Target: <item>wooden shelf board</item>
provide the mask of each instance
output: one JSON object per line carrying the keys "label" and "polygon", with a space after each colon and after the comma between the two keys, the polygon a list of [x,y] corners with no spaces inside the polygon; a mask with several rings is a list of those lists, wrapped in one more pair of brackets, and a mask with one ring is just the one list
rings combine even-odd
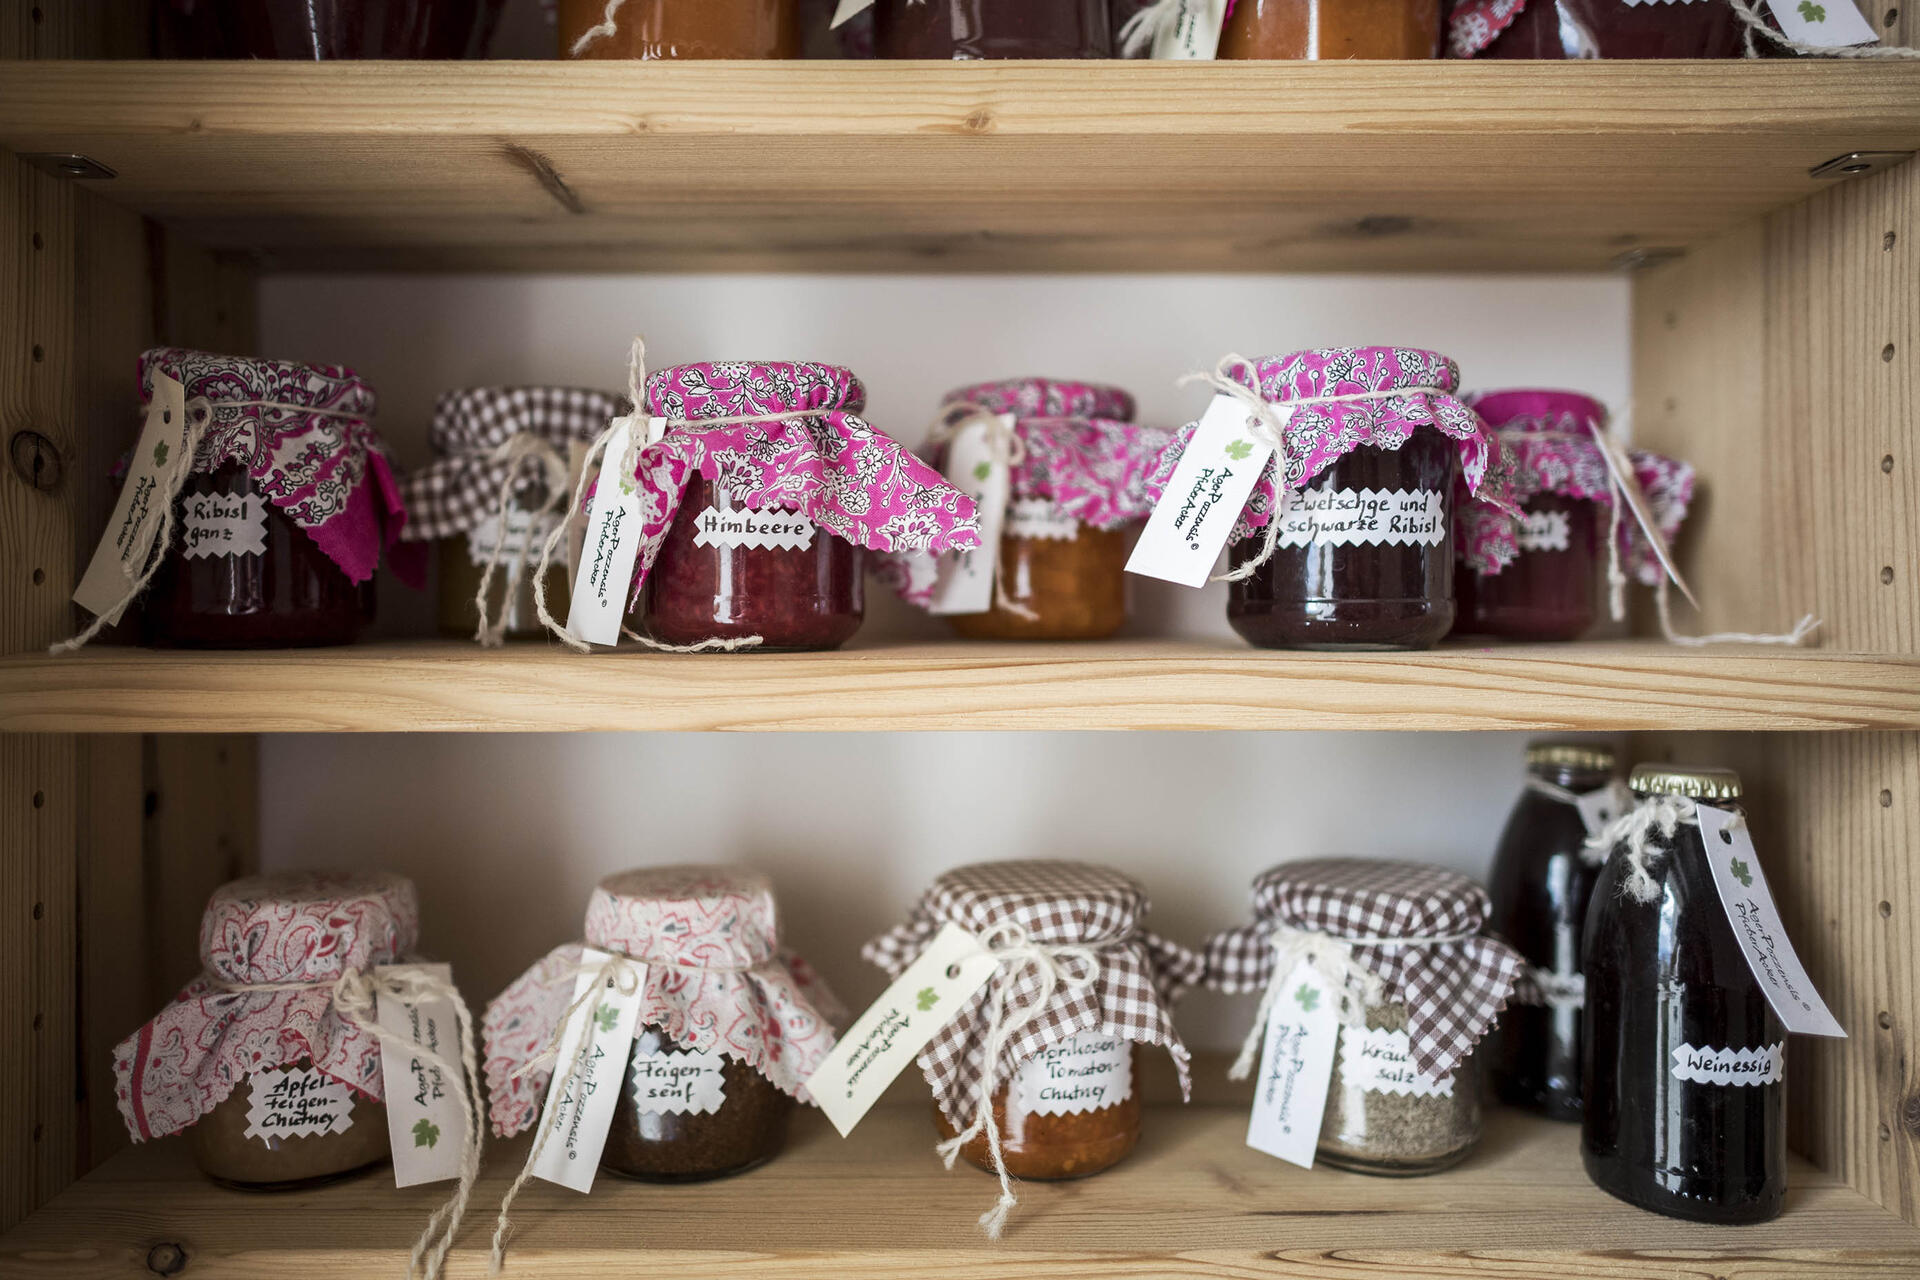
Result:
{"label": "wooden shelf board", "polygon": [[1909,63],[1766,60],[1762,62],[901,63],[14,63],[0,82],[0,145],[21,152],[81,152],[119,173],[89,187],[221,248],[261,253],[267,267],[451,269],[1597,270],[1631,250],[1685,248],[1822,189],[1807,170],[1846,151],[1920,148],[1920,67]]}
{"label": "wooden shelf board", "polygon": [[1494,647],[1447,646],[1430,652],[1362,654],[1264,652],[1226,643],[1135,641],[1053,645],[955,642],[860,647],[819,654],[669,655],[630,650],[582,656],[538,641],[488,651],[459,641],[406,641],[323,649],[219,653],[98,647],[70,657],[27,655],[0,659],[0,732],[242,732],[587,730],[1458,729],[1603,730],[1920,729],[1920,657],[1753,648],[1697,650],[1640,641]]}
{"label": "wooden shelf board", "polygon": [[[1896,1278],[1920,1273],[1920,1230],[1795,1158],[1785,1211],[1775,1222],[1742,1228],[1706,1227],[1644,1213],[1593,1189],[1580,1168],[1577,1127],[1494,1111],[1482,1146],[1459,1168],[1428,1178],[1397,1180],[1289,1166],[1245,1148],[1243,1106],[1148,1107],[1140,1147],[1123,1165],[1085,1182],[1021,1185],[1021,1202],[1001,1243],[986,1242],[973,1223],[995,1194],[989,1177],[963,1166],[941,1170],[927,1104],[881,1106],[845,1141],[812,1111],[800,1116],[787,1154],[739,1178],[686,1187],[642,1185],[603,1174],[588,1197],[535,1182],[519,1200],[507,1275],[530,1277],[672,1276],[674,1280],[975,1278],[1257,1277],[1496,1276],[1512,1280],[1604,1276],[1611,1280],[1779,1280],[1815,1276]],[[296,1275],[311,1280],[401,1276],[414,1237],[446,1188],[394,1189],[385,1171],[309,1192],[271,1196],[220,1189],[196,1175],[178,1139],[121,1153],[0,1240],[0,1273],[51,1280],[144,1276],[154,1246],[176,1244],[198,1280]],[[452,1280],[483,1277],[494,1211],[526,1148],[519,1142],[493,1145],[448,1271]]]}

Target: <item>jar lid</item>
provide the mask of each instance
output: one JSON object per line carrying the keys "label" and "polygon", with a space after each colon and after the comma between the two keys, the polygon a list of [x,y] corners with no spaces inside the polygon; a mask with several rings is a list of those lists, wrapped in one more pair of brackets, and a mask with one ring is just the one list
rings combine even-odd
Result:
{"label": "jar lid", "polygon": [[770,880],[760,872],[741,866],[683,864],[626,870],[607,877],[593,891],[586,914],[583,937],[590,946],[639,959],[701,965],[749,966],[767,962],[778,950],[776,907]]}
{"label": "jar lid", "polygon": [[1610,772],[1616,767],[1615,751],[1607,744],[1577,742],[1534,742],[1527,746],[1525,760],[1528,767],[1557,767],[1588,771]]}
{"label": "jar lid", "polygon": [[251,876],[222,885],[212,893],[203,917],[200,938],[201,959],[208,973],[228,983],[324,983],[347,972],[397,962],[418,945],[418,907],[416,890],[409,879],[386,872],[323,872],[300,871]]}
{"label": "jar lid", "polygon": [[1723,800],[1739,799],[1743,793],[1740,776],[1735,770],[1715,767],[1692,767],[1651,764],[1640,764],[1632,770],[1629,781],[1632,790],[1643,795],[1675,795],[1694,799]]}
{"label": "jar lid", "polygon": [[1590,424],[1605,424],[1608,418],[1606,406],[1598,399],[1577,391],[1545,388],[1512,388],[1470,393],[1463,399],[1491,427],[1500,432],[1568,431],[1584,436]]}

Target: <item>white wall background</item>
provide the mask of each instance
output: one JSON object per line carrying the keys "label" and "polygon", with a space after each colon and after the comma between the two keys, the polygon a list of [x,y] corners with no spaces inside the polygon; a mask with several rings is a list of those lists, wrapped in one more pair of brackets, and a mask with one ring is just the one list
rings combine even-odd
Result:
{"label": "white wall background", "polygon": [[[576,935],[588,888],[616,868],[661,861],[749,860],[776,877],[791,939],[857,1007],[881,985],[857,958],[859,942],[897,918],[938,870],[981,857],[1073,856],[1103,860],[1141,877],[1154,896],[1153,926],[1187,940],[1242,917],[1250,876],[1278,861],[1328,852],[1429,859],[1480,875],[1519,781],[1521,734],[1146,734],[269,736],[263,739],[264,859],[266,866],[385,866],[414,876],[423,894],[426,950],[451,961],[470,996],[488,999],[544,949]],[[868,383],[870,419],[912,444],[945,388],[989,377],[1042,373],[1118,382],[1139,396],[1142,420],[1175,425],[1196,413],[1206,393],[1173,382],[1230,350],[1252,355],[1314,345],[1385,342],[1433,347],[1458,359],[1469,387],[1565,384],[1622,404],[1628,392],[1627,286],[1609,277],[1470,277],[978,276],[344,277],[269,277],[261,293],[264,353],[350,364],[381,392],[381,427],[402,464],[422,463],[433,398],[449,386],[538,382],[622,387],[628,338],[645,333],[654,365],[713,357],[803,357],[849,364]],[[1142,584],[1136,631],[1225,637],[1222,593]],[[1190,1041],[1216,1047],[1236,1039],[1251,1010],[1199,995],[1181,1013]],[[383,626],[402,633],[430,628],[429,600],[382,583]],[[864,638],[939,628],[876,600]]]}

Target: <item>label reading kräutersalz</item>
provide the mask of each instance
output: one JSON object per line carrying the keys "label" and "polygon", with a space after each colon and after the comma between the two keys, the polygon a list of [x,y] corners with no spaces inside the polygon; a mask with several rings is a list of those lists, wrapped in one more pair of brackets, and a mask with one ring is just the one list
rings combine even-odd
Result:
{"label": "label reading kr\u00e4utersalz", "polygon": [[1671,1071],[1674,1078],[1699,1084],[1742,1086],[1778,1083],[1784,1079],[1784,1044],[1741,1050],[1717,1048],[1698,1048],[1684,1043],[1672,1051],[1673,1063]]}
{"label": "label reading kr\u00e4utersalz", "polygon": [[1570,515],[1562,511],[1532,511],[1525,513],[1517,532],[1517,547],[1522,552],[1565,552],[1570,547]]}
{"label": "label reading kr\u00e4utersalz", "polygon": [[[1250,407],[1231,395],[1216,395],[1201,418],[1130,556],[1125,570],[1191,587],[1203,587],[1243,510],[1254,485],[1272,455],[1272,447],[1255,429],[1258,424]],[[1276,404],[1271,409],[1281,431],[1293,410],[1285,404]]]}
{"label": "label reading kr\u00e4utersalz", "polygon": [[[532,1175],[583,1193],[590,1191],[613,1116],[637,1024],[646,967],[635,960],[626,963],[637,978],[624,984],[617,972],[600,977],[612,956],[590,947],[584,948],[569,1008],[576,1010],[563,1029],[540,1123],[544,1136]],[[603,984],[599,1005],[587,999],[597,981]]]}
{"label": "label reading kr\u00e4utersalz", "polygon": [[1312,1168],[1331,1078],[1334,1051],[1339,1039],[1338,999],[1311,964],[1301,961],[1284,982],[1269,1014],[1246,1141],[1248,1146],[1305,1168]]}
{"label": "label reading kr\u00e4utersalz", "polygon": [[1116,1035],[1083,1031],[1021,1063],[1015,1078],[1015,1097],[1020,1107],[1030,1114],[1052,1115],[1082,1113],[1116,1106],[1132,1095],[1132,1042]]}
{"label": "label reading kr\u00e4utersalz", "polygon": [[1413,1062],[1409,1034],[1405,1031],[1343,1026],[1340,1035],[1343,1086],[1371,1092],[1412,1096],[1453,1096],[1454,1076],[1450,1074],[1437,1080],[1420,1073]]}
{"label": "label reading kr\u00e4utersalz", "polygon": [[630,1073],[630,1086],[636,1111],[645,1114],[711,1114],[718,1111],[725,1100],[724,1077],[725,1057],[722,1053],[675,1048],[654,1052],[634,1051]]}
{"label": "label reading kr\u00e4utersalz", "polygon": [[742,548],[803,550],[811,547],[815,528],[812,522],[798,513],[774,509],[736,508],[723,504],[704,508],[695,519],[695,545],[722,548]]}
{"label": "label reading kr\u00e4utersalz", "polygon": [[1310,545],[1439,545],[1447,535],[1443,494],[1436,490],[1348,490],[1324,486],[1295,493],[1281,519],[1280,547],[1302,547]]}
{"label": "label reading kr\u00e4utersalz", "polygon": [[352,1089],[312,1068],[296,1068],[262,1070],[250,1076],[250,1101],[245,1138],[258,1139],[271,1148],[281,1139],[341,1133],[352,1127]]}
{"label": "label reading kr\u00e4utersalz", "polygon": [[[396,1187],[407,1187],[459,1177],[467,1133],[467,1120],[461,1100],[462,1081],[456,1070],[463,1054],[452,1000],[432,997],[412,1004],[382,993],[376,1001],[376,1020],[383,1029],[433,1054],[454,1069],[453,1073],[419,1053],[403,1053],[389,1041],[381,1046],[384,1095]],[[393,966],[422,969],[451,990],[449,965]],[[384,966],[375,973],[391,971]]]}

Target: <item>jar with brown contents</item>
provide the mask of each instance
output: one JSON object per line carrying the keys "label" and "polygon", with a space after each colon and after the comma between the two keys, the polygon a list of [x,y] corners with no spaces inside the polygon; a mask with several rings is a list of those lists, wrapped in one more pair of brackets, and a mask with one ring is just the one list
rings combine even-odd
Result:
{"label": "jar with brown contents", "polygon": [[1343,1026],[1337,1048],[1317,1156],[1331,1166],[1379,1175],[1413,1175],[1437,1172],[1463,1160],[1481,1136],[1478,1054],[1470,1055],[1442,1080],[1425,1077],[1411,1065],[1405,1004],[1386,1003],[1366,1009],[1364,1030]]}
{"label": "jar with brown contents", "polygon": [[1237,0],[1223,27],[1216,56],[1220,59],[1249,60],[1429,59],[1439,57],[1442,25],[1441,0]]}
{"label": "jar with brown contents", "polygon": [[[1022,1065],[1014,1082],[997,1090],[991,1102],[1004,1162],[1011,1177],[1033,1180],[1065,1180],[1096,1174],[1120,1162],[1134,1149],[1140,1137],[1141,1105],[1133,1084],[1138,1064],[1138,1046],[1117,1036],[1086,1033],[1045,1051]],[[987,1135],[983,1132],[960,1147],[961,1156],[979,1169],[993,1171]],[[943,1140],[953,1138],[958,1132],[936,1103],[935,1124]]]}
{"label": "jar with brown contents", "polygon": [[[193,1158],[201,1171],[218,1182],[249,1190],[291,1190],[323,1184],[384,1163],[391,1154],[385,1105],[323,1078],[303,1059],[288,1070],[253,1074],[188,1131]],[[305,1132],[277,1138],[250,1132],[256,1096],[273,1089],[283,1079],[296,1090],[326,1090],[325,1105],[346,1107],[347,1126],[331,1132]]]}
{"label": "jar with brown contents", "polygon": [[1124,569],[1138,525],[1107,530],[1082,525],[1068,538],[1002,536],[998,572],[1007,599],[1034,615],[1028,618],[996,602],[984,613],[949,616],[948,621],[958,635],[972,639],[1043,640],[1100,639],[1111,635],[1125,623],[1127,614]]}
{"label": "jar with brown contents", "polygon": [[795,1101],[749,1064],[723,1053],[687,1050],[678,1046],[655,1024],[637,1033],[600,1165],[611,1172],[644,1181],[693,1182],[743,1173],[775,1157],[784,1147]]}
{"label": "jar with brown contents", "polygon": [[558,0],[559,45],[562,56],[586,59],[728,59],[751,60],[800,58],[802,45],[798,0],[625,0],[611,11],[604,0]]}

